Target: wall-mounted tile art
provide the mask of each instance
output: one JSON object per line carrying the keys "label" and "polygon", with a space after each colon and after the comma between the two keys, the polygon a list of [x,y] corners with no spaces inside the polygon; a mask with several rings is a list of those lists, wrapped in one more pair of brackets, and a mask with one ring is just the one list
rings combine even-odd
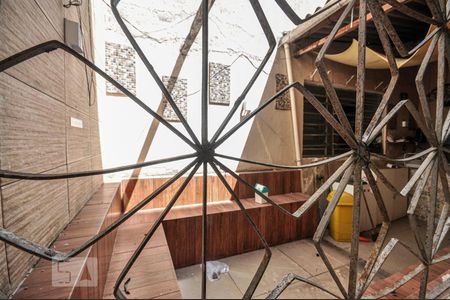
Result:
{"label": "wall-mounted tile art", "polygon": [[[171,95],[174,101],[177,105],[181,113],[186,120],[187,116],[187,79],[179,79],[175,77],[163,76],[162,81],[170,93],[171,90]],[[165,108],[164,106],[163,116],[167,121],[171,121],[175,122],[180,121],[178,117],[169,102],[164,97],[164,102]]]}
{"label": "wall-mounted tile art", "polygon": [[[276,102],[275,108],[278,110],[289,110],[291,109],[291,105],[289,93],[287,90],[286,92],[279,96]],[[282,74],[277,74],[275,75],[276,85],[276,92],[278,92],[288,85],[288,79],[286,75]]]}
{"label": "wall-mounted tile art", "polygon": [[230,66],[218,63],[211,62],[209,65],[209,103],[219,105],[230,105]]}
{"label": "wall-mounted tile art", "polygon": [[[106,42],[105,47],[105,63],[106,73],[135,95],[136,92],[136,65],[135,52],[133,48],[128,46],[114,43]],[[106,81],[106,90],[107,94],[118,95],[123,95],[123,93],[110,83]]]}

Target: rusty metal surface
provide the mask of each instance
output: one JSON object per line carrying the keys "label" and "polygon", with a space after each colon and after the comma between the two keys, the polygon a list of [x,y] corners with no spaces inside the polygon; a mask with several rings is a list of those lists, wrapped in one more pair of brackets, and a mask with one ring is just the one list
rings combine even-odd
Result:
{"label": "rusty metal surface", "polygon": [[[437,297],[442,289],[448,287],[449,281],[444,282],[427,294],[429,267],[450,257],[450,253],[436,258],[437,252],[450,227],[449,209],[450,203],[450,193],[447,178],[450,174],[450,168],[446,156],[450,151],[443,143],[450,133],[450,113],[444,118],[443,111],[446,77],[446,66],[450,65],[450,41],[447,26],[449,4],[443,0],[426,0],[433,17],[428,17],[394,0],[352,0],[344,10],[317,56],[315,63],[334,111],[327,110],[314,95],[298,82],[289,85],[271,97],[237,124],[224,133],[231,119],[242,103],[275,49],[276,41],[258,0],[249,0],[268,43],[268,49],[263,60],[210,141],[208,137],[207,67],[208,63],[208,15],[211,1],[203,0],[198,14],[202,22],[202,134],[198,138],[181,114],[170,94],[122,20],[117,8],[120,0],[111,0],[111,6],[116,20],[178,116],[187,133],[183,134],[94,64],[65,45],[57,41],[50,41],[26,50],[0,62],[0,73],[34,57],[53,51],[63,51],[73,56],[115,86],[153,117],[193,148],[196,153],[110,169],[63,174],[46,175],[0,170],[0,178],[12,178],[26,180],[50,180],[98,175],[155,165],[189,158],[193,160],[183,169],[106,229],[86,242],[82,246],[67,253],[58,252],[25,239],[0,227],[0,240],[29,253],[51,261],[66,261],[84,251],[123,223],[190,170],[189,174],[136,250],[122,271],[114,287],[114,295],[118,298],[126,298],[126,277],[136,260],[196,172],[202,167],[203,184],[202,237],[202,298],[208,298],[206,291],[207,229],[207,164],[211,167],[235,200],[246,220],[256,233],[265,249],[265,254],[244,295],[244,299],[252,298],[271,259],[271,250],[264,237],[234,191],[225,180],[222,172],[228,173],[240,183],[250,188],[278,210],[295,219],[299,219],[339,180],[338,187],[323,216],[314,235],[314,245],[340,292],[340,296],[312,280],[288,273],[268,295],[268,299],[276,299],[292,282],[300,281],[338,298],[361,298],[395,247],[402,247],[416,256],[421,265],[390,286],[369,297],[383,297],[421,273],[420,297]],[[298,166],[285,166],[216,154],[215,150],[238,130],[289,89],[296,89],[311,104],[342,138],[352,150],[341,155],[311,164]],[[342,159],[347,159],[296,212],[292,213],[259,191],[218,159],[233,160],[275,168],[303,170],[315,167]],[[325,56],[343,22],[357,5],[359,10],[357,83],[355,124],[352,128],[326,69]],[[374,158],[399,164],[425,157],[420,167],[401,191],[401,195],[413,195],[407,213],[419,250],[419,254],[397,239],[386,240],[391,221],[387,212],[378,184],[383,184],[395,194],[400,194],[375,165]],[[348,286],[346,287],[334,270],[322,246],[322,240],[332,215],[345,188],[352,178],[355,186],[352,237]],[[405,105],[427,138],[430,148],[402,159],[390,158],[370,152],[369,147],[390,120]],[[381,101],[367,128],[363,129],[366,71],[365,64],[366,18],[367,13],[372,13],[374,23],[387,57],[391,78]],[[413,50],[431,40],[431,44],[418,70],[416,82],[421,108],[420,112],[409,100],[401,101],[383,118],[386,108],[399,81],[399,74],[395,59],[393,47],[403,56],[410,54]],[[363,199],[362,176],[363,171],[373,194],[383,222],[372,252],[362,271],[358,270],[361,203]],[[380,7],[384,2],[390,4],[400,12],[419,21],[438,27],[409,51],[400,39],[388,16]],[[433,121],[423,80],[434,51],[438,52],[437,93],[436,116]],[[425,236],[419,232],[415,211],[427,182],[431,181],[431,200],[428,204],[427,222]],[[437,192],[439,180],[444,190],[445,203],[435,224]],[[377,174],[378,183],[372,173]]]}

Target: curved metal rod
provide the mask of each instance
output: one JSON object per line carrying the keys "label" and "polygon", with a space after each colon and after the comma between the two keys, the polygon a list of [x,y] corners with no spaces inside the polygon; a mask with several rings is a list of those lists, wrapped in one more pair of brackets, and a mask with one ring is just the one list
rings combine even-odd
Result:
{"label": "curved metal rod", "polygon": [[[173,109],[175,113],[188,133],[191,137],[194,142],[199,148],[200,142],[187,122],[185,118],[179,109],[172,96],[156,72],[154,68],[147,58],[147,57],[144,53],[124,22],[119,12],[118,11],[117,7],[121,0],[111,0],[111,9],[115,18],[128,40],[131,44],[137,53],[147,69],[150,74],[158,86]],[[173,89],[173,87],[170,88]]]}
{"label": "curved metal rod", "polygon": [[35,46],[13,55],[1,61],[0,62],[0,73],[12,67],[39,55],[60,49],[74,57],[93,70],[107,81],[113,85],[152,116],[167,127],[172,132],[180,138],[195,150],[198,150],[198,147],[171,124],[149,107],[137,97],[119,83],[93,63],[60,41],[52,40]]}
{"label": "curved metal rod", "polygon": [[369,136],[368,136],[365,140],[363,136],[363,142],[369,145],[373,142],[378,135],[386,125],[398,112],[409,100],[403,100],[399,102],[398,102],[396,106],[383,118],[373,130]]}
{"label": "curved metal rod", "polygon": [[256,272],[253,277],[251,282],[246,291],[242,299],[251,299],[254,294],[256,289],[259,284],[270,261],[272,253],[271,252],[270,247],[262,234],[245,208],[237,195],[225,179],[214,163],[209,163],[225,187],[235,200],[247,221],[252,228],[255,232],[262,243],[265,249],[265,254]]}
{"label": "curved metal rod", "polygon": [[418,159],[432,152],[437,150],[437,148],[433,147],[431,147],[427,149],[418,153],[405,158],[399,158],[401,159],[395,158],[390,158],[386,156],[374,153],[371,153],[371,156],[373,156],[382,160],[385,161],[396,163],[403,163],[410,162],[414,160]]}
{"label": "curved metal rod", "polygon": [[363,141],[367,139],[372,133],[377,124],[382,116],[387,104],[388,103],[397,84],[399,79],[399,72],[396,61],[394,52],[390,43],[388,35],[379,15],[381,9],[377,6],[373,4],[375,3],[369,0],[368,5],[373,17],[373,23],[374,23],[387,58],[391,77],[387,88],[378,107],[371,120],[363,135]]}
{"label": "curved metal rod", "polygon": [[393,186],[390,182],[379,169],[373,162],[370,162],[369,166],[370,170],[374,172],[377,176],[377,179],[381,179],[379,180],[395,195],[400,195],[400,193],[395,186]]}
{"label": "curved metal rod", "polygon": [[334,157],[318,161],[313,163],[297,166],[291,166],[281,165],[266,163],[234,157],[220,154],[215,154],[216,157],[220,157],[226,159],[242,162],[252,164],[263,166],[276,168],[277,169],[300,170],[317,167],[345,158],[353,154],[355,152],[352,150]]}
{"label": "curved metal rod", "polygon": [[424,83],[424,79],[425,73],[430,62],[435,48],[439,39],[440,33],[433,36],[431,43],[421,64],[415,79],[416,87],[418,93],[423,116],[425,120],[426,126],[431,132],[433,136],[433,140],[428,142],[432,143],[437,140],[437,137],[435,136],[434,127],[428,102],[428,98],[426,89]]}
{"label": "curved metal rod", "polygon": [[199,160],[198,158],[187,166],[149,195],[137,205],[123,215],[104,230],[93,237],[80,246],[67,253],[56,251],[50,248],[44,247],[36,243],[19,236],[3,228],[0,228],[0,240],[5,242],[16,248],[20,249],[31,254],[47,260],[58,262],[63,262],[79,254],[110,233],[140,210],[171,185],[183,175],[197,163]]}
{"label": "curved metal rod", "polygon": [[286,86],[272,96],[266,101],[261,105],[250,113],[242,120],[237,124],[234,126],[219,139],[213,143],[214,147],[217,148],[239,129],[265,108],[279,97],[289,90],[289,89],[295,85],[295,83],[293,83]]}
{"label": "curved metal rod", "polygon": [[346,300],[349,296],[347,291],[343,285],[341,280],[334,269],[326,253],[322,247],[321,243],[331,218],[346,187],[354,172],[356,163],[352,163],[346,170],[340,181],[336,190],[335,190],[331,200],[328,205],[320,221],[314,234],[313,239],[314,245],[316,249],[327,269],[343,296]]}
{"label": "curved metal rod", "polygon": [[5,170],[0,170],[0,178],[16,179],[23,180],[54,180],[75,178],[108,174],[151,166],[161,164],[182,160],[196,157],[198,154],[194,152],[193,154],[177,156],[170,158],[162,159],[135,164],[112,168],[107,169],[87,171],[75,172],[63,174],[43,174],[29,173],[17,172]]}
{"label": "curved metal rod", "polygon": [[119,299],[127,299],[124,293],[120,290],[120,286],[139,256],[155,233],[167,215],[175,204],[179,197],[183,192],[202,163],[196,163],[193,169],[175,194],[157,219],[153,224],[149,231],[139,245],[125,266],[122,270],[116,281],[114,288],[114,295]]}
{"label": "curved metal rod", "polygon": [[273,33],[266,17],[260,5],[258,0],[250,0],[253,9],[264,32],[266,38],[269,44],[269,48],[260,65],[252,77],[242,93],[237,99],[228,114],[215,133],[211,140],[211,144],[215,143],[239,107],[245,99],[248,93],[253,86],[259,76],[263,70],[274,50],[276,46],[276,42],[275,37]]}
{"label": "curved metal rod", "polygon": [[281,8],[284,13],[291,21],[294,25],[298,25],[302,23],[302,19],[299,17],[286,0],[275,0],[275,1],[280,8]]}
{"label": "curved metal rod", "polygon": [[218,147],[224,142],[233,134],[251,119],[256,116],[259,112],[265,108],[271,103],[277,99],[278,97],[291,88],[295,88],[301,93],[303,94],[306,99],[321,115],[333,128],[344,140],[349,146],[353,148],[357,148],[357,145],[353,135],[348,132],[320,102],[318,99],[301,84],[299,82],[295,82],[285,87],[277,93],[271,97],[265,103],[261,105],[244,118],[244,119],[234,126],[225,134],[214,144],[214,148]]}
{"label": "curved metal rod", "polygon": [[341,299],[341,297],[335,294],[331,291],[320,285],[301,276],[294,274],[290,273],[285,276],[281,281],[270,293],[266,298],[267,299],[278,299],[278,298],[287,287],[295,280],[308,284],[338,299]]}

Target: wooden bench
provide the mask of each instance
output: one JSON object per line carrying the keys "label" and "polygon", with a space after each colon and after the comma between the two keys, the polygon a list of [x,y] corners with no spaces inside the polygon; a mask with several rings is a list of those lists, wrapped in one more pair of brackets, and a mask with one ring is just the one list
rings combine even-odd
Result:
{"label": "wooden bench", "polygon": [[[102,296],[115,239],[116,232],[113,232],[69,262],[59,264],[58,269],[62,273],[54,272],[56,266],[51,262],[41,259],[24,281],[14,296],[19,299],[54,298],[62,299],[79,298],[101,298]],[[77,247],[115,221],[122,214],[122,204],[120,194],[120,184],[104,184],[99,190],[87,203],[79,213],[59,236],[52,246],[57,250],[67,252]],[[98,278],[97,282],[91,282],[93,278]],[[93,269],[96,274],[90,274]]]}
{"label": "wooden bench", "polygon": [[[181,298],[181,294],[174,269],[200,263],[201,251],[201,221],[202,205],[196,204],[173,208],[146,247],[125,279],[131,279],[127,285],[128,298]],[[218,259],[260,249],[262,245],[250,226],[246,222],[241,211],[234,201],[223,201],[208,204],[208,260]],[[296,220],[283,214],[269,204],[261,204],[255,203],[254,199],[246,199],[241,201],[271,246],[313,236],[318,219],[316,206],[312,208],[301,220]],[[114,285],[121,271],[160,213],[163,209],[148,209],[138,213],[120,227],[118,232],[105,288],[104,298],[114,298],[113,293]],[[292,212],[298,209],[306,200],[308,196],[299,193],[285,194],[270,197],[276,202]]]}

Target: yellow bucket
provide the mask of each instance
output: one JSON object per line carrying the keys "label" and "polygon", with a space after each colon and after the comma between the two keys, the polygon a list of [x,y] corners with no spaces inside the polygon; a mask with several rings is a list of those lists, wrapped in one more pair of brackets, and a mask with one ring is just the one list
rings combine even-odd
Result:
{"label": "yellow bucket", "polygon": [[[331,217],[330,224],[330,234],[334,240],[341,242],[347,242],[351,241],[352,227],[352,217],[353,197],[350,193],[344,192],[341,197]],[[327,201],[330,202],[334,194],[334,190],[328,194]]]}

